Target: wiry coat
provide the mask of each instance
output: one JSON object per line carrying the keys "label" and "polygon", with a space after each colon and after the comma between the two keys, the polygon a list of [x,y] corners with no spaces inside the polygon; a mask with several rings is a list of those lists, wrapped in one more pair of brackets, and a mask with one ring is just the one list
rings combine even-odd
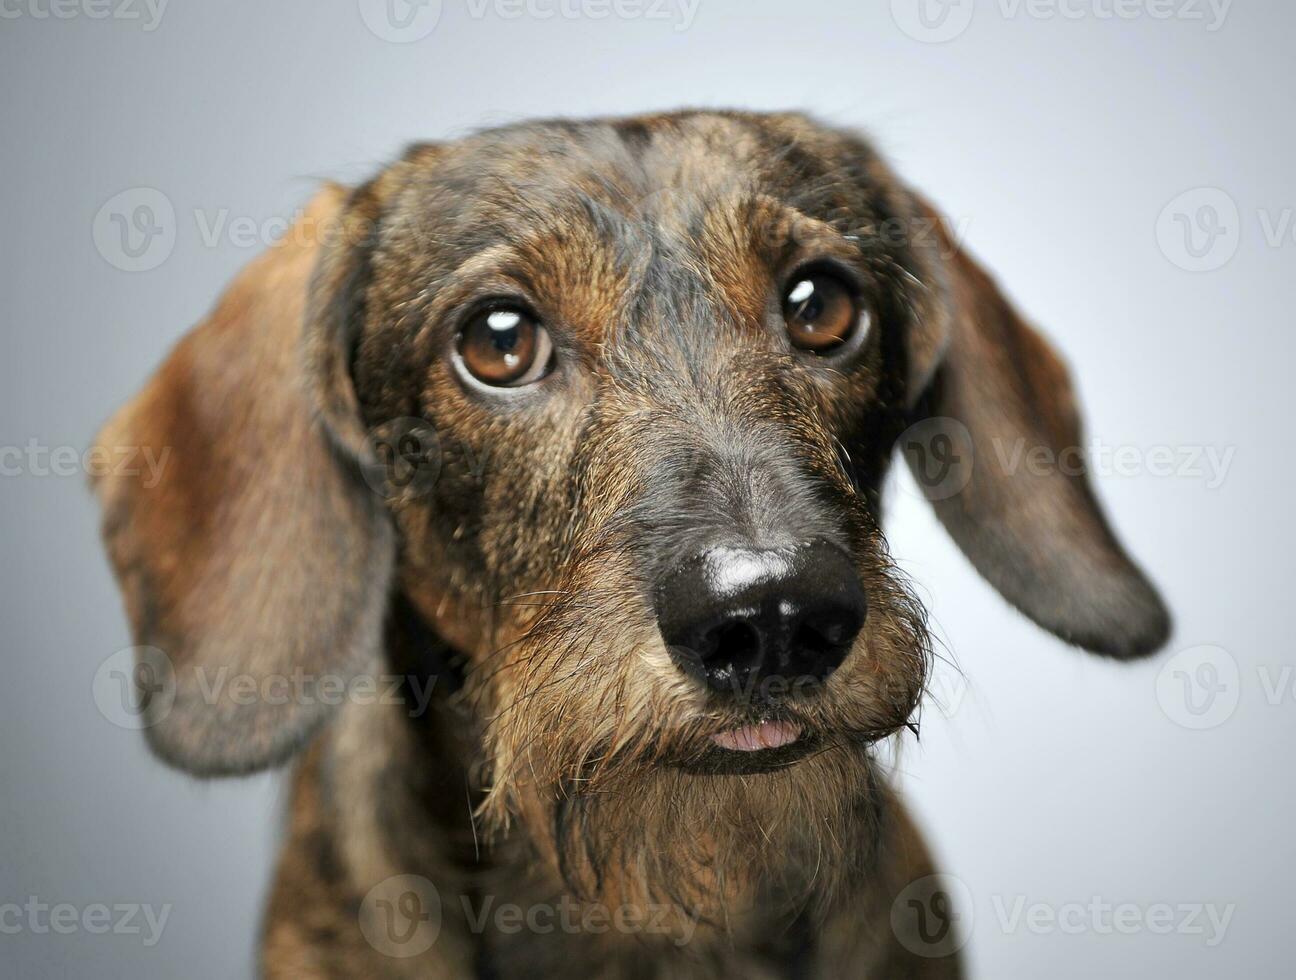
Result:
{"label": "wiry coat", "polygon": [[[183,340],[148,386],[100,435],[101,444],[171,448],[171,463],[156,488],[122,475],[100,481],[107,541],[137,634],[167,681],[146,731],[162,758],[203,776],[278,765],[301,747],[288,841],[267,915],[263,962],[269,976],[954,977],[956,956],[923,954],[893,928],[896,896],[932,871],[921,842],[877,772],[871,746],[914,720],[930,653],[922,610],[893,566],[881,528],[881,487],[898,439],[920,476],[933,438],[965,452],[957,487],[930,493],[940,518],[979,569],[1022,612],[1069,641],[1118,657],[1155,649],[1169,629],[1164,607],[1112,536],[1082,473],[1007,471],[994,447],[1004,442],[1059,451],[1080,443],[1077,412],[1062,364],[946,231],[937,214],[894,178],[863,141],[797,116],[706,112],[508,127],[449,144],[417,146],[360,189],[325,188],[292,232],[240,276],[208,320]],[[844,664],[810,694],[763,705],[795,719],[814,751],[741,775],[701,766],[709,736],[750,716],[754,704],[718,702],[671,662],[653,615],[653,583],[690,547],[735,536],[772,547],[814,535],[848,551],[869,599],[868,618]],[[468,310],[496,295],[525,298],[553,333],[558,365],[542,385],[486,397],[455,373],[454,340]],[[777,329],[780,282],[815,262],[846,268],[868,303],[871,334],[849,364],[810,363]],[[235,700],[215,676],[257,678],[259,697]],[[409,915],[405,931],[374,934],[382,916]],[[525,917],[515,931],[497,911],[515,904]]]}

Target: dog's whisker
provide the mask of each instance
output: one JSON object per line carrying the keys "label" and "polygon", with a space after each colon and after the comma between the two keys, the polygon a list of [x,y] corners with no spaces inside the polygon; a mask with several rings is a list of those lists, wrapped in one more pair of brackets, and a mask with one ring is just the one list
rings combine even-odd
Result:
{"label": "dog's whisker", "polygon": [[570,590],[554,589],[547,589],[545,590],[535,590],[519,593],[501,598],[499,601],[504,602],[508,602],[513,600],[529,598],[548,595],[559,596],[573,595],[575,593]]}
{"label": "dog's whisker", "polygon": [[465,800],[467,804],[469,823],[471,829],[473,842],[475,860],[480,860],[481,853],[477,830],[475,809],[472,802],[471,788],[467,776],[465,776]]}

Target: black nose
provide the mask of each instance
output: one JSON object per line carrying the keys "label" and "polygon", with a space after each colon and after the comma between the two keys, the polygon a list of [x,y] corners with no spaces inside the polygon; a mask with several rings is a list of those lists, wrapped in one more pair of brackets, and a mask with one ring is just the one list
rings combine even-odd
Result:
{"label": "black nose", "polygon": [[845,552],[825,541],[786,550],[714,548],[690,559],[667,576],[656,592],[657,617],[662,635],[678,665],[716,690],[733,694],[745,694],[778,677],[793,690],[801,682],[821,682],[842,663],[866,617],[866,598],[853,565]]}

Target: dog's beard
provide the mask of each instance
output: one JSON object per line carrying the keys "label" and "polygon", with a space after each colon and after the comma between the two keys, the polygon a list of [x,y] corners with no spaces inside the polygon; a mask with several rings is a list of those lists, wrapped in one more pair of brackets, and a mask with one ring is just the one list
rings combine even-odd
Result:
{"label": "dog's beard", "polygon": [[796,765],[756,776],[700,775],[667,766],[605,780],[597,793],[572,788],[550,809],[552,825],[548,840],[565,882],[577,894],[600,901],[670,907],[679,914],[718,927],[743,920],[754,907],[766,913],[798,912],[830,900],[862,876],[871,860],[878,800],[866,747],[843,742],[820,749]]}
{"label": "dog's beard", "polygon": [[[806,752],[760,773],[719,774],[694,765],[716,750],[711,735],[762,715],[766,708],[750,702],[716,708],[668,659],[654,625],[621,593],[602,595],[590,588],[567,590],[582,601],[554,603],[513,641],[503,662],[468,679],[488,717],[485,746],[490,766],[482,812],[488,828],[501,836],[516,828],[575,897],[610,906],[669,906],[677,915],[729,929],[748,910],[800,912],[829,903],[863,879],[872,860],[881,794],[869,749],[873,742],[907,724],[925,681],[929,644],[921,607],[895,577],[870,585],[870,617],[858,648],[821,690],[779,706],[802,728]],[[608,649],[607,637],[614,635],[621,652]],[[603,570],[601,581],[626,581]]]}

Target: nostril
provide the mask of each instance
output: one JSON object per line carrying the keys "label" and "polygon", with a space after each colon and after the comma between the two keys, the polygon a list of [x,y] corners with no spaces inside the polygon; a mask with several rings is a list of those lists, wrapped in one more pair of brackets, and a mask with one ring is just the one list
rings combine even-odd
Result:
{"label": "nostril", "polygon": [[659,627],[667,645],[680,666],[719,691],[767,677],[824,679],[841,665],[866,617],[866,600],[853,563],[845,552],[821,540],[795,549],[772,551],[719,548],[701,554],[681,565],[660,584],[655,595]]}
{"label": "nostril", "polygon": [[752,624],[743,620],[731,620],[721,624],[710,632],[703,659],[709,667],[713,664],[740,667],[756,664],[761,654],[761,645],[760,634]]}
{"label": "nostril", "polygon": [[831,653],[850,643],[858,633],[862,623],[861,618],[850,612],[822,612],[805,616],[799,622],[794,633],[792,643],[794,649],[802,649],[812,653]]}
{"label": "nostril", "polygon": [[792,649],[802,650],[812,655],[828,653],[840,646],[844,628],[838,623],[815,623],[804,621],[798,625],[792,639]]}

